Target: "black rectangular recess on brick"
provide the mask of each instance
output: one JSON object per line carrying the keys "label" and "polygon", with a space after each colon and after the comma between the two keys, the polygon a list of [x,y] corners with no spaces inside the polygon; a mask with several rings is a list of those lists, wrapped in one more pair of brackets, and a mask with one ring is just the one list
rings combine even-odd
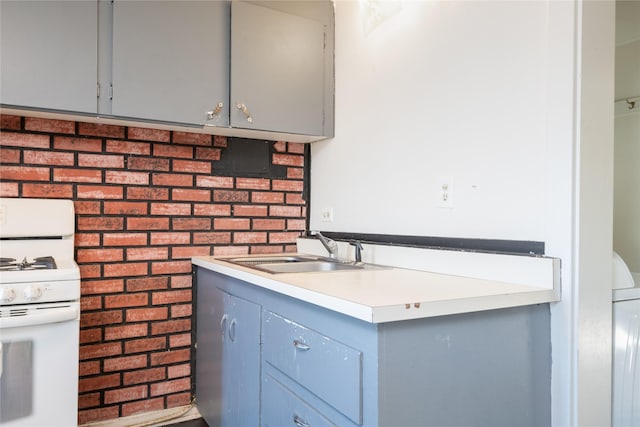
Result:
{"label": "black rectangular recess on brick", "polygon": [[272,164],[272,159],[274,151],[274,141],[268,141],[230,137],[227,140],[227,147],[221,150],[221,158],[214,163],[214,175],[223,176],[258,178],[286,178],[287,172],[286,166],[276,165]]}
{"label": "black rectangular recess on brick", "polygon": [[423,248],[480,252],[526,255],[534,255],[539,256],[544,255],[545,249],[545,243],[537,241],[503,240],[497,239],[459,238],[424,236],[392,235],[334,232],[325,232],[321,231],[323,235],[336,240],[357,240],[367,243],[395,246],[403,246]]}

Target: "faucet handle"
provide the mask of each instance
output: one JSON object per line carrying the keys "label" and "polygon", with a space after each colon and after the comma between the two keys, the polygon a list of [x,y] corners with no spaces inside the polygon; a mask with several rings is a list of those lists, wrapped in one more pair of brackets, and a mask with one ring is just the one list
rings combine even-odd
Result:
{"label": "faucet handle", "polygon": [[349,244],[355,247],[355,262],[362,262],[361,251],[364,250],[364,249],[360,241],[356,240],[351,240],[350,239]]}
{"label": "faucet handle", "polygon": [[336,258],[338,254],[338,243],[331,239],[322,235],[319,231],[311,231],[310,234],[318,238],[328,252],[330,258]]}

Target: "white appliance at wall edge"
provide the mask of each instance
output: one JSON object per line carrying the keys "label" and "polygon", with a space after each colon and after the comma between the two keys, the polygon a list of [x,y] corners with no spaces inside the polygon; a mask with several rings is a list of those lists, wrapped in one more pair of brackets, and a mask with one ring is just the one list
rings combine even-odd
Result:
{"label": "white appliance at wall edge", "polygon": [[614,251],[613,256],[613,366],[612,389],[612,427],[629,427],[640,426],[640,363],[638,359],[640,355],[640,283],[636,283],[633,276],[622,258]]}
{"label": "white appliance at wall edge", "polygon": [[80,295],[80,273],[74,258],[75,213],[73,203],[67,200],[0,198],[0,426],[5,427],[42,427],[77,426]]}

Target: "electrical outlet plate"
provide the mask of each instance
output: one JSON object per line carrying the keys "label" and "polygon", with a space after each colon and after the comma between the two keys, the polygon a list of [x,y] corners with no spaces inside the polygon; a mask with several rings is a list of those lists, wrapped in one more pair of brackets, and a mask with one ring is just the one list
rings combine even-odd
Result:
{"label": "electrical outlet plate", "polygon": [[443,208],[453,208],[453,178],[450,176],[439,176],[437,184],[437,206]]}
{"label": "electrical outlet plate", "polygon": [[333,222],[334,217],[333,216],[333,208],[323,208],[321,211],[321,221],[324,222]]}

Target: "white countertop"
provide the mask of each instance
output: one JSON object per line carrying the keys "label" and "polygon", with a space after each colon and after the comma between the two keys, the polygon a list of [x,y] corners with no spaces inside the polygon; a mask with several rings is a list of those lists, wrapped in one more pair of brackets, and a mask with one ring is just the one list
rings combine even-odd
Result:
{"label": "white countertop", "polygon": [[260,287],[372,323],[377,323],[438,316],[559,301],[559,287],[532,286],[514,283],[391,267],[383,269],[336,271],[311,273],[286,273],[272,274],[228,263],[214,257],[194,257],[192,261],[194,265],[236,278]]}

